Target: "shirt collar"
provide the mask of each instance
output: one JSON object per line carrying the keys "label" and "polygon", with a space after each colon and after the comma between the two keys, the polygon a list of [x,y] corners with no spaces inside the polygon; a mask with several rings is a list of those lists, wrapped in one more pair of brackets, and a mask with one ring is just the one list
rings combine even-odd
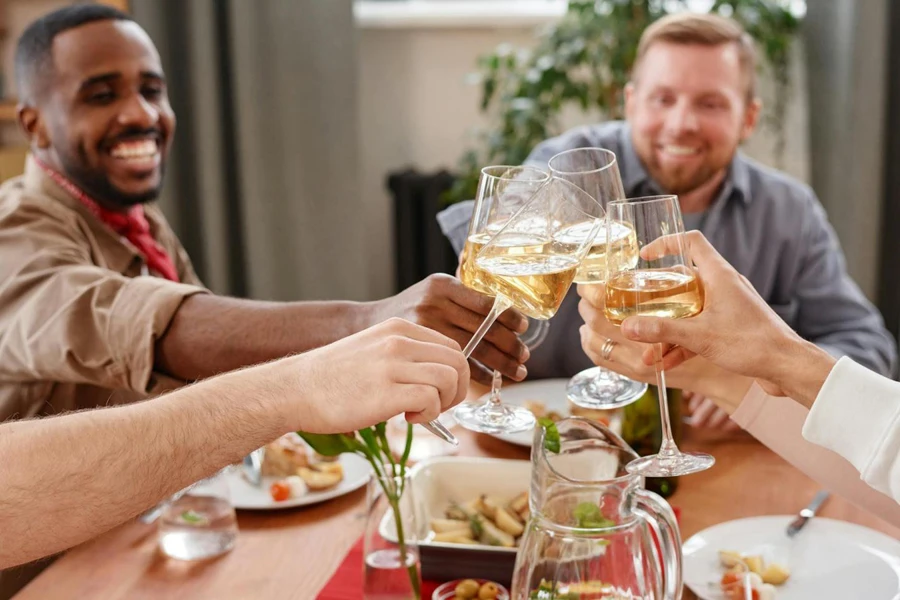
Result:
{"label": "shirt collar", "polygon": [[[660,194],[664,193],[649,176],[633,145],[630,125],[626,123],[620,132],[620,145],[621,151],[618,158],[625,191],[627,197],[634,197],[638,195],[648,195],[640,191],[649,187],[653,194]],[[724,198],[737,197],[747,205],[752,199],[750,191],[750,172],[746,157],[739,150],[729,165],[722,191],[716,199]]]}
{"label": "shirt collar", "polygon": [[[135,259],[141,258],[140,253],[126,240],[107,226],[86,206],[58,184],[45,172],[29,154],[26,159],[23,181],[25,189],[52,198],[80,215],[94,235],[108,240],[104,246],[109,268],[126,275]],[[154,203],[144,204],[144,213],[148,221],[152,236],[157,239],[163,218]]]}

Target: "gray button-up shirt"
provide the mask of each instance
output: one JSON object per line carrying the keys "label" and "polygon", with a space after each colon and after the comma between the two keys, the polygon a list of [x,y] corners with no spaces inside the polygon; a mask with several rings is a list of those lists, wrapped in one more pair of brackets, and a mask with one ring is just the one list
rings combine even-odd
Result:
{"label": "gray button-up shirt", "polygon": [[[799,334],[837,357],[845,355],[883,375],[893,375],[897,356],[896,343],[884,326],[881,315],[847,274],[840,244],[815,193],[808,186],[784,174],[761,165],[738,153],[734,158],[721,192],[701,218],[692,219],[717,250],[741,273],[746,276],[772,308]],[[629,125],[616,121],[576,128],[538,145],[525,163],[545,168],[550,158],[561,151],[582,147],[603,147],[616,153],[627,197],[664,194],[646,172],[633,147]],[[549,333],[543,344],[533,351],[527,366],[531,378],[566,377],[593,365],[581,348],[578,329],[583,322],[577,310],[578,299],[574,286],[551,322]],[[438,222],[458,253],[462,249],[474,204],[470,200],[450,207],[438,214]]]}

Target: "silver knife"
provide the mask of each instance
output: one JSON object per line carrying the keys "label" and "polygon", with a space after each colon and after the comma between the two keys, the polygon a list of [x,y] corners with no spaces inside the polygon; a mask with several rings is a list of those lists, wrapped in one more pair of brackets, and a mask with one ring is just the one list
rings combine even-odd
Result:
{"label": "silver knife", "polygon": [[823,490],[817,493],[809,505],[801,510],[798,515],[788,526],[786,532],[788,537],[794,537],[816,513],[823,503],[827,500],[830,495],[828,491]]}

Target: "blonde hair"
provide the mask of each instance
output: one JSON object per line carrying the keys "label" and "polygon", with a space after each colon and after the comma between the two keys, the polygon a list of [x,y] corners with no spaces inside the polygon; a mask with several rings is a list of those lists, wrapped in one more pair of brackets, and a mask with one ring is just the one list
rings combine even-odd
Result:
{"label": "blonde hair", "polygon": [[703,14],[687,12],[681,12],[662,17],[646,28],[640,38],[632,72],[636,73],[641,61],[654,43],[663,42],[686,45],[718,46],[724,44],[734,44],[737,48],[741,68],[747,81],[747,100],[752,101],[755,96],[757,56],[753,38],[734,20],[713,14]]}

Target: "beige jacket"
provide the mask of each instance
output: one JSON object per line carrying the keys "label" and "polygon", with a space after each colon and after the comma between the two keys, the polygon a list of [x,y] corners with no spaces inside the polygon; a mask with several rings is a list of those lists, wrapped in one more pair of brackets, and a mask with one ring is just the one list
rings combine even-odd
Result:
{"label": "beige jacket", "polygon": [[134,401],[184,384],[154,370],[154,343],[166,330],[184,298],[204,291],[185,251],[157,207],[148,204],[145,211],[154,237],[171,255],[183,284],[148,275],[146,266],[135,248],[101,222],[82,204],[59,187],[29,157],[24,174],[0,186],[0,421]]}

